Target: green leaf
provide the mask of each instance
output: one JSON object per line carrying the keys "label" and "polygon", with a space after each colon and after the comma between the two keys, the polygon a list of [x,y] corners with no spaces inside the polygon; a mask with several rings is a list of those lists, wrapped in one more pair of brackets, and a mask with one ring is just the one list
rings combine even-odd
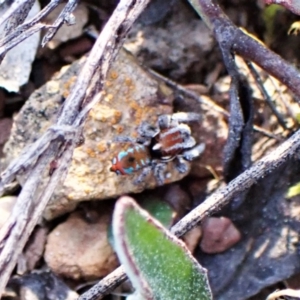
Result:
{"label": "green leaf", "polygon": [[174,213],[174,211],[169,204],[164,201],[161,200],[153,197],[146,197],[141,203],[142,208],[149,212],[151,216],[152,216],[164,225],[164,227],[169,228],[172,224],[174,220],[175,211]]}
{"label": "green leaf", "polygon": [[300,194],[300,182],[297,183],[293,185],[294,186],[289,187],[286,195],[286,198],[289,199]]}
{"label": "green leaf", "polygon": [[145,299],[183,300],[194,299],[208,300],[212,298],[206,271],[193,257],[182,242],[169,232],[157,221],[152,218],[147,212],[143,210],[129,197],[122,197],[117,203],[115,209],[113,219],[113,232],[115,241],[116,251],[120,260],[123,264],[126,272],[137,292]]}
{"label": "green leaf", "polygon": [[277,34],[274,29],[275,29],[275,20],[276,14],[280,11],[284,10],[284,8],[282,6],[278,5],[274,4],[276,5],[271,5],[266,7],[263,11],[263,16],[262,16],[265,23],[266,28],[266,32],[264,35],[264,40],[267,45],[271,44],[271,43],[276,35]]}
{"label": "green leaf", "polygon": [[[159,199],[160,198],[150,197],[145,197],[140,203],[143,209],[144,208],[152,216],[164,225],[164,227],[169,228],[170,228],[173,223],[175,214],[175,212],[168,203]],[[113,249],[115,250],[114,239],[113,233],[112,232],[112,228],[111,223],[108,227],[108,233],[107,231],[108,240]]]}

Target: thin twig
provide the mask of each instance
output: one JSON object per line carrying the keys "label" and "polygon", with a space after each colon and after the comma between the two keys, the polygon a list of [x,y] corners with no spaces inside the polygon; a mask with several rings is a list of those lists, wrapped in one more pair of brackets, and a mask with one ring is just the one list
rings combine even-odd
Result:
{"label": "thin twig", "polygon": [[[36,178],[42,178],[42,174],[45,174],[45,170],[48,170],[51,159],[57,151],[58,144],[51,144],[42,157],[37,162],[37,163],[26,182],[19,196],[16,204],[13,209],[12,214],[9,219],[5,224],[5,230],[1,230],[1,234],[0,238],[1,242],[0,269],[0,291],[2,295],[4,289],[22,250],[35,226],[39,220],[51,196],[54,191],[58,181],[67,174],[67,170],[66,166],[70,162],[72,155],[72,150],[64,153],[69,157],[60,163],[64,164],[50,177],[43,181]],[[7,237],[7,231],[9,234]]]}
{"label": "thin twig", "polygon": [[4,25],[5,23],[5,27],[3,33],[4,36],[10,33],[12,29],[13,29],[20,24],[25,20],[31,8],[33,7],[35,0],[17,0],[13,2],[9,8],[1,18],[0,23],[0,27]]}
{"label": "thin twig", "polygon": [[24,22],[30,11],[33,7],[35,3],[35,0],[27,0],[25,4],[20,7],[6,22],[4,32],[6,36],[9,33],[16,27],[20,24]]}
{"label": "thin twig", "polygon": [[267,91],[265,88],[263,83],[257,71],[251,62],[247,61],[245,61],[252,75],[266,102],[277,119],[279,124],[286,130],[287,129],[286,124],[280,113],[278,112]]}
{"label": "thin twig", "polygon": [[[10,34],[13,30],[15,28],[20,24],[23,23],[32,7],[34,6],[35,0],[16,0],[6,12],[2,17],[0,22],[0,26],[4,26],[4,29],[0,35],[0,38],[4,38]],[[1,53],[0,56],[0,63],[1,63],[4,57],[5,53]]]}
{"label": "thin twig", "polygon": [[297,118],[296,120],[295,115],[289,103],[288,104],[282,92],[279,88],[277,83],[276,85],[275,79],[273,77],[269,76],[269,79],[273,86],[279,98],[283,104],[289,115],[292,119],[293,119],[294,123],[298,123]]}
{"label": "thin twig", "polygon": [[269,131],[257,125],[253,125],[253,130],[269,138],[274,139],[280,142],[282,142],[284,139],[280,136]]}
{"label": "thin twig", "polygon": [[[18,34],[17,34],[15,38],[10,40],[9,39],[10,36],[8,36],[4,39],[8,41],[3,45],[5,46],[0,46],[0,57],[4,57],[4,56],[7,52],[8,51],[35,33],[43,29],[48,28],[53,28],[53,26],[52,25],[48,25],[44,23],[38,23],[29,27],[25,32],[21,32]],[[1,44],[1,40],[0,42]]]}
{"label": "thin twig", "polygon": [[[149,73],[150,73],[154,76],[160,80],[164,82],[173,89],[195,100],[205,106],[209,109],[216,111],[216,112],[221,114],[228,119],[230,115],[229,112],[217,104],[208,97],[203,95],[199,95],[199,94],[191,90],[160,74],[150,69],[148,69]],[[264,129],[257,125],[254,125],[253,128],[255,131],[270,138],[272,138],[277,140],[282,142],[282,138],[276,135],[269,131]]]}
{"label": "thin twig", "polygon": [[108,275],[102,280],[96,284],[91,288],[79,297],[78,300],[94,300],[101,299],[106,295],[116,288],[116,286],[117,286],[125,281],[127,277],[122,266],[120,266],[115,270]]}
{"label": "thin twig", "polygon": [[188,0],[198,14],[202,17],[207,26],[211,29],[221,48],[225,42],[226,46],[231,45],[230,51],[239,55],[245,59],[254,62],[268,73],[284,84],[300,98],[300,79],[299,72],[295,67],[288,63],[278,55],[267,48],[264,45],[245,33],[240,29],[234,25],[221,9],[220,6],[214,3],[210,0]]}
{"label": "thin twig", "polygon": [[214,102],[208,97],[200,95],[197,93],[168,78],[162,75],[151,69],[148,69],[149,74],[150,73],[157,78],[165,83],[173,89],[178,91],[204,105],[208,108],[213,110],[219,113],[228,118],[229,114],[225,109],[218,105]]}
{"label": "thin twig", "polygon": [[255,184],[262,178],[274,171],[296,153],[300,147],[300,129],[296,133],[270,153],[258,161],[250,168],[231,181],[228,185],[220,189],[209,197],[201,204],[193,210],[177,223],[171,230],[176,236],[182,236],[189,230],[198,224],[205,217],[217,211],[223,207],[235,196],[248,189]]}
{"label": "thin twig", "polygon": [[[29,37],[36,32],[32,30],[33,27],[41,29],[46,28],[56,28],[62,24],[56,20],[53,25],[48,25],[40,22],[42,18],[43,18],[56,8],[61,1],[62,0],[52,0],[48,5],[35,16],[26,22],[22,24],[15,28],[15,26],[13,31],[9,31],[8,34],[1,38],[0,43],[0,57],[4,56],[6,52],[25,39]],[[63,10],[59,16],[59,21],[62,18],[67,17],[74,8],[74,0],[70,0],[67,4],[69,9]],[[6,14],[10,14],[13,12],[9,10]],[[47,41],[51,40],[49,37]]]}
{"label": "thin twig", "polygon": [[[16,174],[21,170],[28,170],[31,165],[35,164],[36,160],[45,152],[50,145],[51,141],[57,139],[61,137],[62,139],[71,141],[77,131],[72,127],[68,127],[64,126],[63,128],[54,127],[54,126],[48,129],[40,138],[37,142],[33,144],[29,147],[24,149],[20,157],[16,158],[7,168],[1,175],[0,180],[1,178],[0,185],[0,195],[4,193],[5,186],[14,180]],[[33,154],[34,152],[34,158]]]}
{"label": "thin twig", "polygon": [[68,19],[70,19],[72,13],[76,7],[78,2],[78,0],[69,0],[67,4],[66,4],[64,8],[61,12],[58,17],[53,24],[54,27],[48,30],[42,41],[42,47],[44,47],[53,37],[59,29],[63,24],[63,23],[67,23],[68,25],[72,25],[72,22]]}

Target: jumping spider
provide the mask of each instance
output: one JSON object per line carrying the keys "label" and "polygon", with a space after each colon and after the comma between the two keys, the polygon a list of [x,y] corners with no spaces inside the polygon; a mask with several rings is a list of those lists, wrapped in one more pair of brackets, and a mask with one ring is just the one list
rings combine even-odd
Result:
{"label": "jumping spider", "polygon": [[127,149],[119,152],[112,160],[112,167],[109,169],[119,175],[128,175],[143,169],[135,182],[139,185],[152,170],[159,186],[164,185],[166,178],[165,173],[166,163],[175,159],[177,160],[175,166],[179,173],[186,173],[188,168],[185,161],[191,161],[201,155],[205,148],[204,144],[196,145],[196,141],[191,135],[191,131],[189,126],[182,122],[198,121],[200,118],[199,114],[193,113],[186,113],[181,112],[170,115],[162,115],[158,117],[157,126],[151,126],[148,122],[143,122],[138,129],[139,136],[136,140],[128,137],[118,137],[114,140],[127,144]]}

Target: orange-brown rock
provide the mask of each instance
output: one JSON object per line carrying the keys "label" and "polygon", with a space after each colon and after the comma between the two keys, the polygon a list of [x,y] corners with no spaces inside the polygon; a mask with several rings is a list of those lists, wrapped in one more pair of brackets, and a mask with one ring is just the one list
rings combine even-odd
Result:
{"label": "orange-brown rock", "polygon": [[66,221],[60,224],[49,234],[46,246],[44,257],[46,262],[53,272],[61,276],[74,279],[82,279],[91,280],[105,276],[117,267],[118,261],[108,241],[107,234],[108,225],[110,220],[110,214],[102,214],[92,220],[87,220],[78,212],[74,212]]}
{"label": "orange-brown rock", "polygon": [[223,217],[218,218],[216,217],[211,217],[204,221],[202,228],[203,232],[202,233],[202,239],[200,243],[200,247],[203,252],[210,253],[219,253],[225,251],[230,248],[238,242],[241,238],[241,234],[239,230],[235,226],[229,218]]}

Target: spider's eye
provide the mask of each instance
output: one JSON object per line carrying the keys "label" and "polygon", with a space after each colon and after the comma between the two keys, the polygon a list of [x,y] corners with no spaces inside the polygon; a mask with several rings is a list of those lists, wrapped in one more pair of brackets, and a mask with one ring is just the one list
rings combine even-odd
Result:
{"label": "spider's eye", "polygon": [[160,117],[159,115],[158,124],[160,128],[161,129],[165,129],[169,127],[170,125],[170,117],[167,115],[161,115]]}
{"label": "spider's eye", "polygon": [[131,164],[132,163],[135,161],[135,157],[129,157],[128,160]]}

